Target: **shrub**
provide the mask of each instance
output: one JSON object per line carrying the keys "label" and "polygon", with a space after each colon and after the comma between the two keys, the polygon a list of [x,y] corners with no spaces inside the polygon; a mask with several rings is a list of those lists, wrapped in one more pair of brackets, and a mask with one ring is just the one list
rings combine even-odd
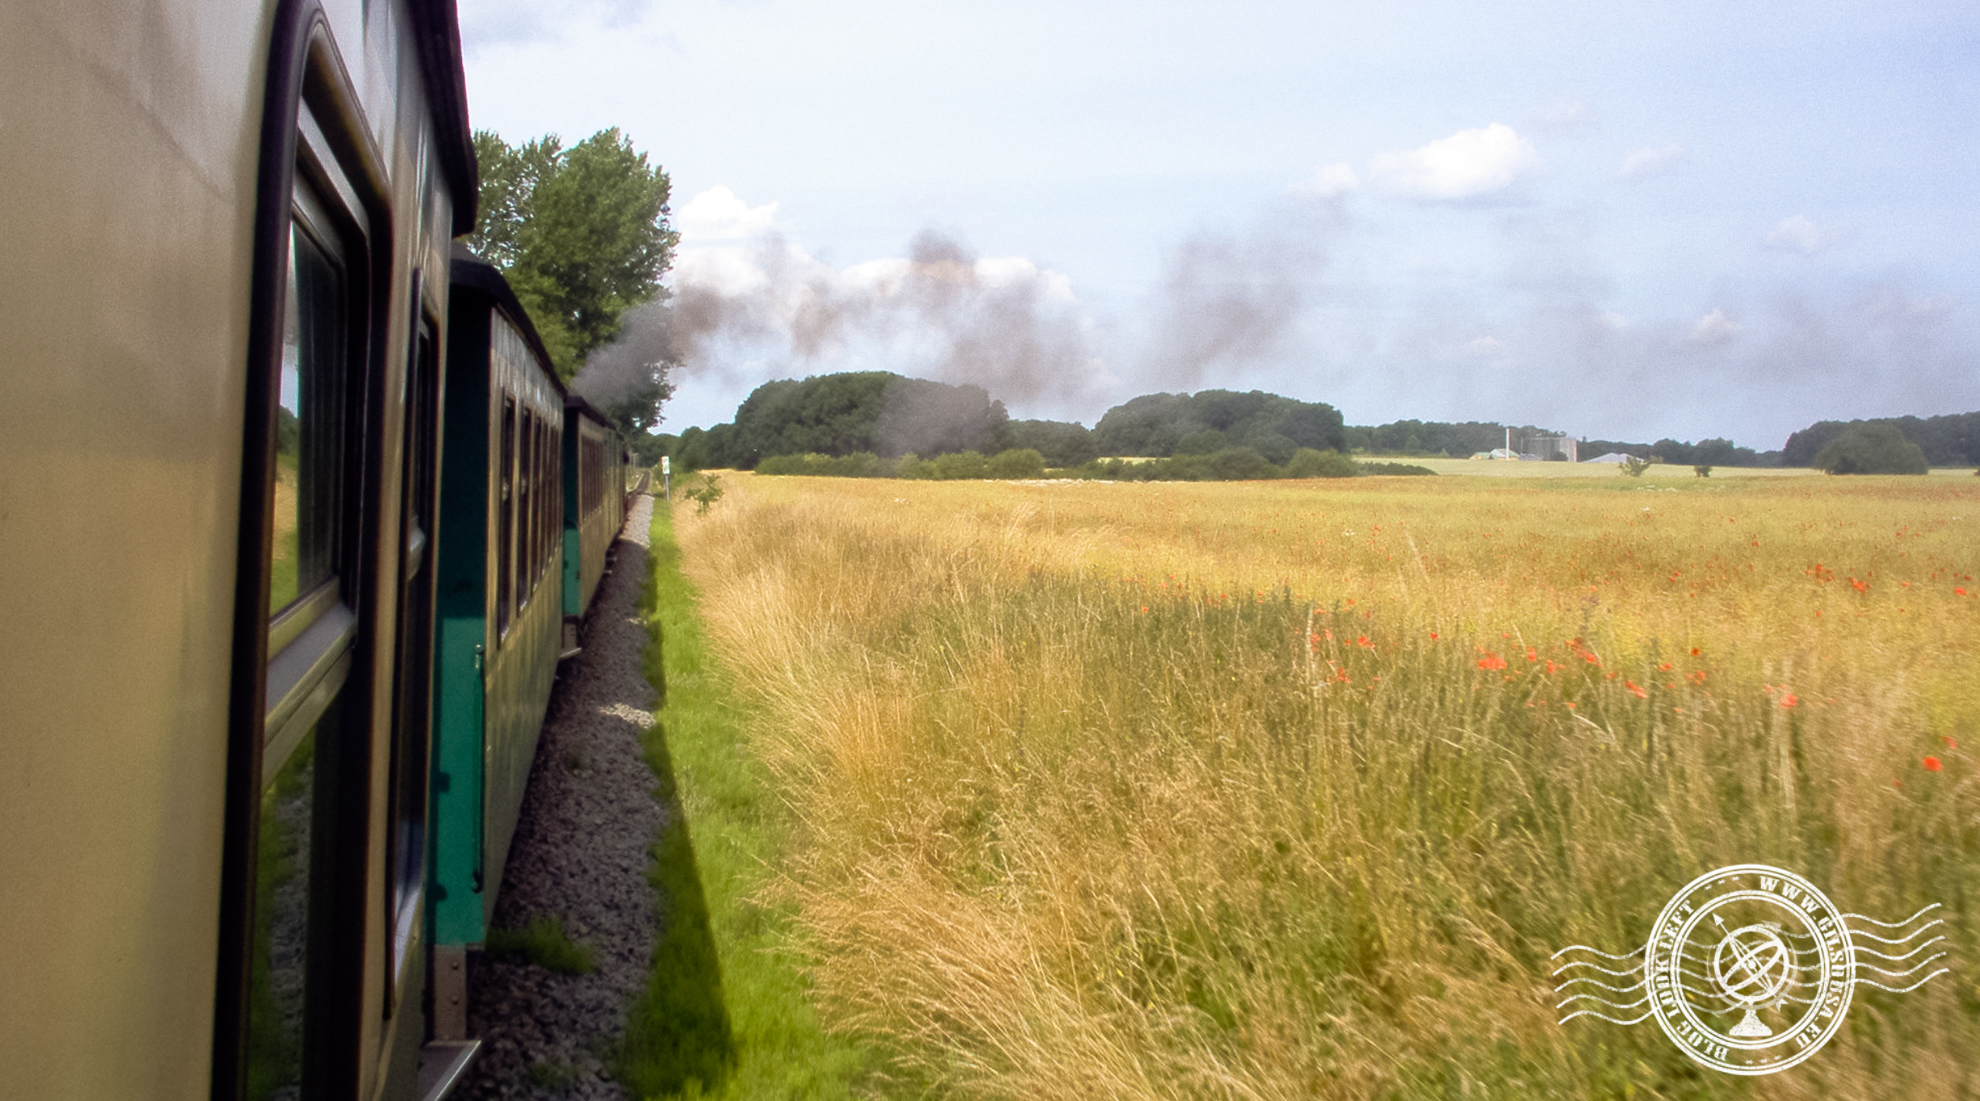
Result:
{"label": "shrub", "polygon": [[690,478],[683,478],[680,488],[683,498],[696,502],[696,515],[705,515],[714,503],[722,497],[724,490],[715,474],[697,474]]}
{"label": "shrub", "polygon": [[1029,479],[1041,477],[1045,470],[1045,459],[1039,451],[1029,448],[1004,450],[989,460],[986,467],[986,476],[995,479]]}
{"label": "shrub", "polygon": [[493,955],[514,957],[555,972],[572,975],[589,974],[597,969],[595,952],[588,946],[573,941],[566,932],[561,917],[545,916],[533,919],[525,928],[491,928],[486,938],[486,950]]}
{"label": "shrub", "polygon": [[981,453],[973,450],[938,455],[933,461],[935,477],[947,480],[984,478],[988,462]]}
{"label": "shrub", "polygon": [[831,456],[815,453],[775,456],[763,459],[756,468],[758,474],[857,477],[874,477],[882,473],[881,464],[877,456],[869,452],[856,452],[845,456]]}
{"label": "shrub", "polygon": [[1357,473],[1356,463],[1349,457],[1331,449],[1323,451],[1309,448],[1302,448],[1295,451],[1286,467],[1286,476],[1294,478],[1349,477]]}
{"label": "shrub", "polygon": [[1622,475],[1630,477],[1640,477],[1647,471],[1651,464],[1649,460],[1635,456],[1626,456],[1620,466],[1619,471]]}
{"label": "shrub", "polygon": [[1213,477],[1218,480],[1248,480],[1281,477],[1282,471],[1268,460],[1255,448],[1245,446],[1220,450],[1210,457],[1209,466]]}
{"label": "shrub", "polygon": [[1385,475],[1434,476],[1437,472],[1421,465],[1390,462],[1356,463],[1355,473],[1359,475]]}
{"label": "shrub", "polygon": [[896,460],[893,467],[894,475],[899,478],[915,480],[932,480],[940,477],[935,462],[918,458],[914,453],[910,452]]}
{"label": "shrub", "polygon": [[1814,466],[1830,474],[1927,474],[1929,465],[1920,446],[1906,438],[1896,426],[1888,423],[1869,422],[1849,427],[1827,443],[1815,457]]}

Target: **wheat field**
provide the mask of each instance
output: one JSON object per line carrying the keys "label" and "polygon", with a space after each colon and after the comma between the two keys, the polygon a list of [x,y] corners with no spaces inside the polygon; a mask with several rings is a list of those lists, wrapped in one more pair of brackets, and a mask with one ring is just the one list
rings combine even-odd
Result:
{"label": "wheat field", "polygon": [[[799,826],[762,888],[799,914],[801,953],[823,1021],[885,1051],[891,1093],[981,1098],[1608,1097],[1955,1097],[1980,1088],[1980,1003],[1964,923],[1980,899],[1980,825],[1971,747],[1979,736],[1980,490],[1972,478],[1692,478],[1393,478],[1229,484],[953,483],[736,476],[712,510],[674,520],[712,639],[756,716],[744,745],[769,767]],[[1754,861],[1796,869],[1852,912],[1904,916],[1932,901],[1946,907],[1951,973],[1910,994],[1859,993],[1842,1032],[1807,1064],[1766,1078],[1736,1078],[1693,1065],[1650,1023],[1559,1022],[1549,955],[1570,943],[1628,952],[1676,889],[1709,868]]]}

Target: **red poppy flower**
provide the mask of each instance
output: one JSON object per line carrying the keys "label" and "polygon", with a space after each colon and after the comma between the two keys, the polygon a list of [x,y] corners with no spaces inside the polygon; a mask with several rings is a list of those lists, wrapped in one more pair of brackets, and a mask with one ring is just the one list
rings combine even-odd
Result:
{"label": "red poppy flower", "polygon": [[1928,756],[1923,758],[1922,763],[1924,768],[1928,771],[1938,772],[1942,770],[1942,764],[1938,758],[1934,756]]}
{"label": "red poppy flower", "polygon": [[1798,697],[1791,693],[1784,693],[1780,701],[1780,706],[1785,709],[1795,707],[1798,703]]}
{"label": "red poppy flower", "polygon": [[1506,668],[1506,661],[1495,654],[1489,654],[1477,661],[1478,668],[1495,671]]}

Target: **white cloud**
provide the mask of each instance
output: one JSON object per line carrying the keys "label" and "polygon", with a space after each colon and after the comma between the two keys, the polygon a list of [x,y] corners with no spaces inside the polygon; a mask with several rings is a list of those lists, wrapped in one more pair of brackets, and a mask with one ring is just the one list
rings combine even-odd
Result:
{"label": "white cloud", "polygon": [[1680,144],[1671,143],[1660,147],[1645,147],[1631,151],[1624,159],[1616,174],[1616,179],[1623,181],[1636,181],[1664,174],[1673,170],[1690,157],[1690,151]]}
{"label": "white cloud", "polygon": [[1841,239],[1847,232],[1847,227],[1839,225],[1823,226],[1802,215],[1797,214],[1784,219],[1769,233],[1764,242],[1768,248],[1812,254]]}
{"label": "white cloud", "polygon": [[1693,343],[1707,347],[1722,345],[1732,340],[1739,330],[1740,326],[1726,317],[1722,309],[1715,308],[1706,314],[1693,326],[1690,338]]}
{"label": "white cloud", "polygon": [[1531,143],[1505,124],[1493,123],[1483,128],[1464,130],[1411,151],[1379,155],[1372,165],[1372,177],[1387,189],[1398,194],[1425,200],[1461,200],[1504,190],[1539,164],[1539,156]]}
{"label": "white cloud", "polygon": [[1294,186],[1291,190],[1297,195],[1326,199],[1337,198],[1356,189],[1360,181],[1350,165],[1345,162],[1319,167],[1309,179]]}
{"label": "white cloud", "polygon": [[774,226],[779,204],[774,201],[752,208],[728,187],[719,185],[698,193],[675,214],[674,223],[684,245],[718,241],[733,241],[753,239],[771,230]]}

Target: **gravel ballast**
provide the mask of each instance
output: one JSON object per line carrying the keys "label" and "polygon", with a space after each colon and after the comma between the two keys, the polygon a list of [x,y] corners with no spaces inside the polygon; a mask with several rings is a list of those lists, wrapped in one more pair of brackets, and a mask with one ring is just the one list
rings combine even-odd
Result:
{"label": "gravel ballast", "polygon": [[497,928],[520,929],[541,918],[557,918],[573,941],[590,948],[598,968],[587,975],[559,974],[515,957],[470,955],[469,1029],[484,1045],[469,1078],[453,1096],[468,1101],[523,1099],[623,1099],[627,1095],[611,1078],[610,1053],[625,1029],[627,1007],[647,983],[657,918],[653,887],[648,878],[652,845],[665,816],[654,798],[655,779],[643,756],[639,736],[653,724],[654,692],[644,677],[642,655],[648,639],[638,603],[647,568],[652,498],[637,496],[585,626],[582,653],[561,666],[509,855],[493,922]]}

